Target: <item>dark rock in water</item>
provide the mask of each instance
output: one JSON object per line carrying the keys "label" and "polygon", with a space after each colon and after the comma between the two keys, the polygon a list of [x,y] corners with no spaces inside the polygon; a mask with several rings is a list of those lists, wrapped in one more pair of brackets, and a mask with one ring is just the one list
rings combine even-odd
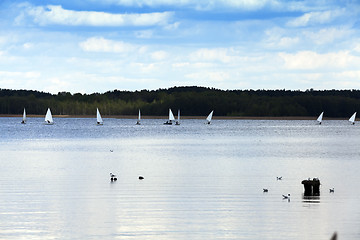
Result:
{"label": "dark rock in water", "polygon": [[308,180],[304,180],[301,182],[304,186],[304,196],[319,196],[320,194],[320,180],[317,178],[313,178],[311,181],[310,177]]}
{"label": "dark rock in water", "polygon": [[142,176],[137,177],[140,179],[138,180],[143,180],[145,178]]}

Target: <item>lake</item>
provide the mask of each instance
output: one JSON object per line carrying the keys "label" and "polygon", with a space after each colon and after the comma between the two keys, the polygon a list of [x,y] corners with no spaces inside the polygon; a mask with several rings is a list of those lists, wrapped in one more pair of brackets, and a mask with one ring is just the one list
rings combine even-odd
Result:
{"label": "lake", "polygon": [[[164,119],[144,119],[141,125],[135,125],[136,119],[118,119],[104,118],[104,126],[96,126],[94,118],[54,118],[55,125],[43,125],[43,118],[28,118],[27,124],[20,124],[21,118],[0,118],[0,239],[278,239],[329,239],[336,230],[340,239],[360,239],[360,174],[360,125],[352,125],[346,120],[329,120],[318,126],[315,120],[213,120],[211,125],[204,124],[205,120],[183,120],[180,126],[163,125]],[[301,180],[318,177],[321,181],[320,196],[312,198],[303,197],[304,189]],[[118,181],[110,181],[109,172],[117,174]],[[281,196],[289,193],[291,197],[289,202]],[[144,180],[138,180],[139,175],[144,176]],[[334,194],[328,191],[334,187]],[[266,194],[263,188],[270,189]]]}

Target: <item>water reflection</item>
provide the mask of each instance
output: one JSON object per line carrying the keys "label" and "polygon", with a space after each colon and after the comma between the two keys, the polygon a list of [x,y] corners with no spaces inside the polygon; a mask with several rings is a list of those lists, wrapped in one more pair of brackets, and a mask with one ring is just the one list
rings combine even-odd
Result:
{"label": "water reflection", "polygon": [[310,196],[303,194],[303,202],[306,203],[320,203],[320,195],[316,196]]}
{"label": "water reflection", "polygon": [[[183,120],[181,127],[162,126],[162,120],[145,120],[141,126],[136,126],[134,120],[107,119],[102,127],[96,127],[93,119],[59,119],[54,126],[46,126],[30,121],[25,127],[18,123],[7,125],[5,119],[0,119],[1,146],[0,153],[2,157],[0,167],[0,215],[2,222],[0,229],[0,239],[53,239],[242,239],[328,239],[336,229],[344,239],[359,239],[360,191],[356,184],[360,181],[359,140],[360,128],[347,126],[338,120],[319,126],[310,121],[214,121],[210,126],[204,125],[203,121]],[[305,196],[300,180],[308,176],[320,176],[324,190],[319,196]],[[117,173],[118,181],[110,182],[109,172]],[[291,202],[282,201],[281,195],[291,193]],[[270,188],[267,194],[260,192],[263,187]],[[328,192],[334,184],[336,194]],[[283,181],[275,180],[278,175],[283,175]],[[138,180],[139,175],[147,176],[143,181]]]}

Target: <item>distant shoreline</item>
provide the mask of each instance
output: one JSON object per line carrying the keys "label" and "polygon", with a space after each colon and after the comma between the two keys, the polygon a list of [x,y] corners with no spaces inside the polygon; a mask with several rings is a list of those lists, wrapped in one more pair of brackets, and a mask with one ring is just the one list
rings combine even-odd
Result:
{"label": "distant shoreline", "polygon": [[[216,120],[312,120],[316,121],[317,116],[311,117],[295,116],[273,117],[257,117],[245,116],[247,117],[239,116],[214,116],[213,119]],[[96,115],[53,115],[54,118],[96,118]],[[103,118],[130,119],[137,119],[138,115],[102,115]],[[167,119],[169,116],[148,116],[140,116],[144,119]],[[204,119],[205,121],[206,116],[181,116],[181,119]],[[13,117],[22,118],[22,115],[10,114],[0,114],[0,117]],[[27,117],[32,118],[44,118],[46,115],[36,115],[28,114]],[[344,118],[324,118],[324,120],[347,120]]]}

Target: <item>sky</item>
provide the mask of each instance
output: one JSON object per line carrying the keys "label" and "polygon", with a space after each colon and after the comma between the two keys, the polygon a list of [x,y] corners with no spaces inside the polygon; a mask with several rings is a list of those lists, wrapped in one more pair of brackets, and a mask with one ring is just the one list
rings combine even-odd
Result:
{"label": "sky", "polygon": [[202,86],[226,90],[243,89],[273,89],[304,90],[312,88],[317,90],[332,89],[360,89],[360,1],[356,0],[199,0],[46,0],[0,0],[0,89],[23,89],[57,93],[63,91],[74,93],[101,93],[115,89],[132,91],[145,89],[152,90],[177,86]]}

